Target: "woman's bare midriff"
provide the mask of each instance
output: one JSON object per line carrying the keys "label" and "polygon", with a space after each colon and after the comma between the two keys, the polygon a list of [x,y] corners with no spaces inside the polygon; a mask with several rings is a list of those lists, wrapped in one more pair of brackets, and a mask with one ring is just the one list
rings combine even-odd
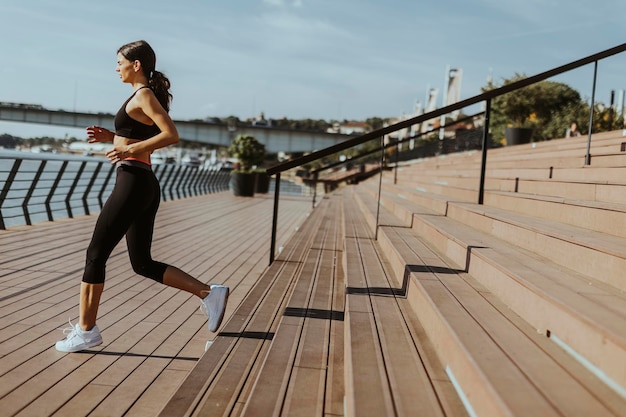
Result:
{"label": "woman's bare midriff", "polygon": [[[126,146],[130,145],[134,143],[141,142],[140,140],[132,139],[116,135],[114,138],[114,146]],[[137,160],[150,164],[150,151],[145,153],[133,154],[131,159]]]}

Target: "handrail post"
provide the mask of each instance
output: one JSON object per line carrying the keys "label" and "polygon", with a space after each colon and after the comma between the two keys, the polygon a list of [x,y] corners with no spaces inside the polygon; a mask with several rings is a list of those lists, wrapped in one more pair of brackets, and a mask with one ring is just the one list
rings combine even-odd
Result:
{"label": "handrail post", "polygon": [[0,189],[0,229],[5,230],[6,226],[1,213],[2,206],[8,195],[9,191],[16,176],[19,170],[21,164],[23,160],[21,159],[16,159],[14,162],[10,172],[6,180],[5,185],[1,191]]}
{"label": "handrail post", "polygon": [[384,156],[385,156],[384,151],[385,151],[384,144],[384,136],[380,136],[381,150],[381,155],[379,169],[380,172],[379,177],[379,186],[378,195],[377,210],[376,217],[375,236],[375,240],[379,239],[378,238],[379,219],[380,211],[380,204],[382,189],[382,178],[383,174]]}
{"label": "handrail post", "polygon": [[594,63],[594,71],[593,80],[592,93],[590,107],[589,127],[588,132],[587,148],[585,158],[585,165],[590,165],[590,161],[591,157],[590,152],[591,138],[593,126],[593,117],[595,102],[595,98],[597,75],[598,63],[597,59]]}
{"label": "handrail post", "polygon": [[279,171],[276,175],[274,197],[273,220],[272,227],[272,231],[270,253],[270,259],[269,266],[273,263],[275,258],[276,236],[277,225],[278,213],[278,209],[280,186],[280,180],[281,174]]}
{"label": "handrail post", "polygon": [[50,221],[53,221],[53,212],[50,204],[52,199],[68,165],[68,160],[62,162],[61,167],[60,167],[54,182],[50,189],[47,198],[46,196],[45,204],[49,222]]}
{"label": "handrail post", "polygon": [[87,186],[84,191],[82,199],[83,203],[83,207],[86,215],[90,215],[89,207],[88,198],[91,191],[101,169],[103,165],[103,162],[98,162],[95,168],[92,176]]}
{"label": "handrail post", "polygon": [[318,172],[315,172],[313,175],[313,195],[312,208],[314,209],[315,207],[317,190],[318,180]]}
{"label": "handrail post", "polygon": [[32,225],[32,220],[31,222],[30,214],[28,209],[29,203],[42,175],[46,165],[47,161],[45,160],[41,160],[35,176],[32,181],[29,189],[26,196],[23,201],[22,206],[25,221],[27,225]]}
{"label": "handrail post", "polygon": [[481,163],[480,182],[479,187],[478,204],[482,205],[484,200],[484,188],[485,180],[486,164],[488,147],[489,129],[489,125],[491,109],[491,100],[490,98],[486,100],[486,102],[484,121],[483,127],[482,150]]}
{"label": "handrail post", "polygon": [[395,158],[394,177],[394,185],[397,185],[397,173],[398,169],[399,153],[399,148],[400,140],[396,140],[395,143]]}
{"label": "handrail post", "polygon": [[72,183],[65,199],[66,208],[69,218],[74,218],[71,204],[71,200],[78,184],[81,179],[82,174],[86,166],[87,162],[83,161],[80,165]]}

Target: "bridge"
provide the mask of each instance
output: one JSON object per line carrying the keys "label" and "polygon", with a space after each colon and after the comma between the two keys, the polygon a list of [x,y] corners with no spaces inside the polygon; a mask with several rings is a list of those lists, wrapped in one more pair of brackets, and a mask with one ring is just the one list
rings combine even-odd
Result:
{"label": "bridge", "polygon": [[[181,139],[216,146],[229,146],[233,139],[239,134],[251,135],[264,144],[268,153],[275,153],[282,152],[289,153],[308,152],[329,147],[354,136],[349,135],[288,129],[262,126],[233,126],[214,122],[174,120]],[[45,124],[80,128],[92,125],[98,125],[112,130],[114,115],[106,113],[90,113],[47,109],[39,105],[0,102],[0,120],[23,123]]]}

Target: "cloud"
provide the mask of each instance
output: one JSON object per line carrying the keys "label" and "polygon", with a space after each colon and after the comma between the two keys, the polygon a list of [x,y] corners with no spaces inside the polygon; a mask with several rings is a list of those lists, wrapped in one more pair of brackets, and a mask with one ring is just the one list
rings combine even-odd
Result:
{"label": "cloud", "polygon": [[301,0],[294,0],[290,1],[282,0],[262,0],[262,3],[266,4],[273,7],[284,7],[291,6],[295,8],[298,8],[303,7],[303,1]]}
{"label": "cloud", "polygon": [[605,0],[601,2],[592,2],[588,0],[572,0],[565,2],[561,0],[481,0],[483,7],[491,13],[498,11],[504,20],[521,24],[531,25],[531,29],[569,26],[572,31],[579,30],[580,25],[601,24],[606,24],[611,21],[616,20],[615,15],[622,16],[626,6],[622,0]]}

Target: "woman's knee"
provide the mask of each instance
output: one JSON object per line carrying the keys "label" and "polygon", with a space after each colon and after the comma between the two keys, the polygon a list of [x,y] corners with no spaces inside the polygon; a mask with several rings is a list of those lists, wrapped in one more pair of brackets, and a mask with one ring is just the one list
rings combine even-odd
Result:
{"label": "woman's knee", "polygon": [[163,278],[165,270],[167,267],[167,265],[152,260],[146,261],[139,261],[133,260],[131,262],[134,272],[140,275],[153,280],[160,283],[163,283]]}
{"label": "woman's knee", "polygon": [[88,257],[85,266],[82,281],[86,283],[93,284],[103,284],[105,280],[105,275],[106,259],[93,259]]}

